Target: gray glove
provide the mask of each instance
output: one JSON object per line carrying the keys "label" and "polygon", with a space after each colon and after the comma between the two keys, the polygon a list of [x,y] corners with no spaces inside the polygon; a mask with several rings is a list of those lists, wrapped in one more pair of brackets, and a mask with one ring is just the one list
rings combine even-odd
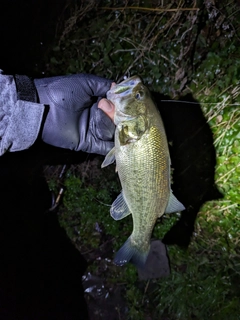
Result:
{"label": "gray glove", "polygon": [[105,97],[106,93],[110,88],[112,81],[92,75],[84,74],[76,74],[75,75],[61,76],[33,80],[38,93],[40,103],[49,106],[46,118],[43,125],[42,134],[43,141],[49,144],[59,147],[78,151],[80,150],[91,153],[95,153],[105,155],[113,146],[113,139],[115,126],[111,120],[102,110],[96,106],[101,98]]}

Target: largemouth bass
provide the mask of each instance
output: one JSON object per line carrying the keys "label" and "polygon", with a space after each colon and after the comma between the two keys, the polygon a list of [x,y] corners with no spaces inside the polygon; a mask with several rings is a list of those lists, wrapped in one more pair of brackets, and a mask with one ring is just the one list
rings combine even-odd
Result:
{"label": "largemouth bass", "polygon": [[117,221],[131,214],[133,219],[133,230],[131,235],[116,254],[114,261],[116,265],[122,265],[130,261],[141,269],[145,264],[150,248],[150,242],[152,231],[158,217],[160,217],[165,213],[181,211],[185,209],[172,193],[170,183],[170,158],[167,139],[161,117],[151,97],[150,93],[138,76],[134,76],[126,80],[115,86],[107,93],[107,97],[115,106],[114,122],[116,126],[115,137],[115,146],[107,155],[102,165],[104,167],[116,161],[116,166],[122,187],[122,191],[112,205],[110,211],[111,216]]}

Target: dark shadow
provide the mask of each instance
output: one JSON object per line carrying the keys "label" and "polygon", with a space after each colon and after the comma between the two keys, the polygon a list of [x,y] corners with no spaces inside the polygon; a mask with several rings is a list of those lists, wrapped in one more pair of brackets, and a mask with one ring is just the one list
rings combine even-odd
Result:
{"label": "dark shadow", "polygon": [[186,247],[189,245],[194,228],[195,221],[200,208],[206,201],[222,198],[221,193],[217,190],[214,180],[214,173],[216,162],[216,156],[213,144],[213,138],[211,130],[204,117],[199,103],[190,95],[185,96],[182,100],[176,101],[171,101],[169,97],[164,96],[158,93],[153,93],[154,99],[161,114],[169,143],[169,147],[173,171],[173,183],[172,188],[175,195],[184,205],[187,208],[181,214],[179,221],[174,225],[164,237],[163,242],[166,244],[175,244]]}
{"label": "dark shadow", "polygon": [[[52,199],[42,172],[42,164],[53,164],[78,163],[86,159],[87,154],[71,152],[38,143],[28,150],[20,152],[6,154],[0,157],[0,310],[0,318],[6,320],[39,320],[45,319],[58,320],[87,319],[87,311],[82,284],[82,276],[86,268],[86,262],[71,242],[63,229],[59,225],[56,212],[46,213],[47,209],[51,206]],[[52,2],[47,0],[3,0],[0,4],[0,23],[1,35],[0,68],[7,74],[18,73],[38,77],[43,76],[46,61],[55,39],[56,26],[68,1],[62,0]]]}
{"label": "dark shadow", "polygon": [[56,212],[46,212],[51,205],[51,196],[46,182],[42,174],[42,164],[47,161],[47,153],[42,153],[41,143],[26,151],[6,154],[0,157],[0,195],[1,199],[0,220],[0,252],[1,256],[0,271],[0,318],[7,320],[39,320],[46,319],[67,320],[88,319],[87,308],[84,298],[84,292],[82,284],[82,276],[86,269],[87,263],[71,242],[59,224]]}
{"label": "dark shadow", "polygon": [[2,0],[0,3],[0,28],[1,32],[0,37],[1,44],[0,57],[0,69],[3,69],[6,74],[12,74],[16,73],[21,74],[26,74],[37,77],[41,76],[41,72],[44,72],[44,57],[49,57],[56,35],[56,28],[57,24],[62,17],[63,9],[67,4],[67,0],[59,0],[55,1],[43,0]]}

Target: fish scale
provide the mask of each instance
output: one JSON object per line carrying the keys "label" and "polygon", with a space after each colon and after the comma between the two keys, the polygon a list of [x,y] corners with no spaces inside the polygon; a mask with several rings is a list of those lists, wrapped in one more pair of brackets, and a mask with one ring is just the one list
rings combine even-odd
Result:
{"label": "fish scale", "polygon": [[125,199],[133,218],[133,232],[131,236],[131,242],[143,251],[148,251],[149,247],[151,234],[157,218],[163,214],[168,201],[170,189],[168,175],[169,165],[168,158],[169,156],[167,150],[161,148],[164,137],[161,137],[161,131],[155,127],[151,127],[149,131],[143,135],[141,139],[135,142],[133,148],[129,145],[120,148],[121,151],[116,153],[116,162],[120,180],[125,182],[122,185]]}

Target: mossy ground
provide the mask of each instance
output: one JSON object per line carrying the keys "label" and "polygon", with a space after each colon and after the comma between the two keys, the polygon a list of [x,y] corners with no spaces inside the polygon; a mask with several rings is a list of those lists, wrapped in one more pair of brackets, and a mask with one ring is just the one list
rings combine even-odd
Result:
{"label": "mossy ground", "polygon": [[[102,1],[97,4],[93,1],[68,9],[68,17],[62,22],[61,31],[57,36],[58,40],[46,65],[46,74],[51,75],[83,72],[92,73],[117,80],[126,75],[139,74],[150,89],[167,95],[173,100],[190,93],[201,105],[205,118],[212,130],[216,152],[215,183],[224,198],[206,202],[199,211],[195,225],[195,231],[188,249],[182,249],[177,246],[168,246],[172,272],[170,277],[145,283],[138,283],[135,268],[129,264],[123,268],[116,268],[112,263],[113,250],[119,248],[131,231],[132,227],[130,216],[120,222],[113,221],[109,215],[109,205],[120,190],[120,186],[113,167],[101,174],[99,169],[102,158],[78,166],[76,170],[70,170],[64,182],[66,189],[62,205],[59,212],[59,220],[75,244],[88,260],[90,272],[103,276],[107,286],[123,286],[128,306],[127,315],[119,313],[119,318],[138,319],[163,319],[178,320],[195,319],[199,320],[212,319],[240,319],[239,305],[240,297],[240,192],[240,52],[239,5],[233,1],[181,1],[177,4],[173,1],[115,1]],[[176,214],[163,217],[154,230],[154,237],[162,238],[180,217]]]}

